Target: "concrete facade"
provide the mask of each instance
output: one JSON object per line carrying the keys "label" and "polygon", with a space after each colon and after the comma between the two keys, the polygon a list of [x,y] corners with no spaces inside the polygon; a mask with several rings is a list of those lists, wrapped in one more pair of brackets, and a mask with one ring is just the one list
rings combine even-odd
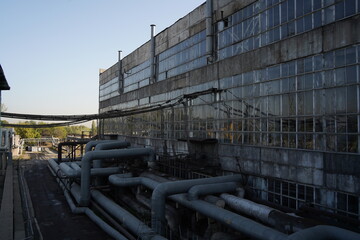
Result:
{"label": "concrete facade", "polygon": [[[101,121],[100,128],[103,134],[116,134],[120,140],[126,138],[137,145],[154,147],[159,154],[171,155],[203,152],[206,165],[226,171],[243,173],[265,179],[273,179],[312,187],[315,191],[321,189],[319,196],[321,205],[337,209],[337,197],[340,193],[356,199],[358,205],[351,214],[359,217],[360,173],[360,99],[359,78],[360,30],[359,0],[349,7],[345,2],[327,5],[321,2],[319,6],[311,6],[311,11],[307,12],[302,0],[295,3],[295,17],[291,20],[279,20],[279,39],[272,40],[271,34],[276,34],[277,27],[271,28],[269,17],[273,10],[275,18],[277,9],[281,12],[289,7],[291,0],[267,5],[262,1],[246,1],[228,0],[224,1],[213,1],[214,52],[215,62],[200,63],[199,67],[194,67],[190,53],[189,65],[182,64],[182,58],[188,59],[186,49],[197,44],[196,36],[205,30],[205,3],[155,36],[155,64],[158,79],[155,83],[140,85],[146,75],[136,83],[129,83],[133,88],[119,93],[114,90],[114,97],[102,92],[106,83],[119,81],[119,63],[115,64],[100,75],[100,95],[105,98],[99,102],[100,114],[109,111],[134,109],[152,106],[189,94],[214,88],[220,91],[192,99],[186,99],[180,104],[154,112]],[[125,85],[131,74],[125,73],[147,61],[150,56],[150,41],[122,59],[122,69]],[[161,66],[172,61],[171,57],[167,58],[166,51],[179,47],[179,51],[167,55],[185,53],[177,59],[180,67],[175,76],[171,76],[171,69],[164,72],[166,79],[160,80]],[[292,77],[281,77],[290,64],[296,64],[296,72],[293,76],[296,87],[284,95],[284,82]],[[287,103],[292,94],[295,100],[295,114],[285,115]],[[246,27],[259,25],[264,14],[267,27],[247,33]],[[235,36],[236,21],[240,21],[242,29],[243,41],[238,41]],[[300,70],[309,59],[312,60],[310,74]],[[274,93],[273,89],[266,90],[266,84],[278,83],[280,90]],[[311,96],[310,114],[305,113],[308,105],[302,105],[302,101],[310,100],[305,96]],[[270,78],[270,72],[278,67],[280,77]],[[292,24],[296,25],[296,33],[282,36],[291,28]],[[301,79],[311,75],[311,88],[302,87],[310,81]],[[329,72],[335,79],[334,85],[329,84]],[[306,30],[306,18],[311,19],[311,27]],[[216,143],[200,143],[207,139],[216,139]],[[321,68],[316,68],[316,59],[321,59]],[[260,187],[265,192],[269,186],[267,182]],[[355,61],[351,60],[350,51],[355,51]],[[345,53],[343,66],[339,63],[342,57],[341,52]],[[350,72],[355,69],[355,77],[350,80]],[[336,93],[334,103],[331,99],[332,90]],[[238,86],[242,95],[234,96]],[[201,61],[207,57],[203,53],[197,60]],[[340,71],[346,71],[347,75],[341,78]],[[227,49],[231,51],[230,55],[222,55]],[[226,40],[227,30],[233,35]],[[246,20],[236,20],[240,14],[242,19],[252,16]],[[317,85],[317,76],[321,76],[320,85]],[[344,100],[341,96],[341,90],[346,92]],[[303,13],[298,13],[300,6],[304,7]],[[315,20],[320,14],[321,24]],[[348,13],[353,5],[356,11]],[[340,18],[338,8],[344,11]],[[223,28],[223,24],[228,21],[229,26]],[[254,45],[247,45],[250,38]],[[327,69],[330,60],[334,64]],[[342,120],[346,114],[344,129]],[[243,46],[254,46],[250,50]],[[300,130],[309,126],[311,130]],[[345,110],[341,111],[342,105],[346,105]],[[272,99],[280,102],[272,104]],[[289,128],[294,123],[294,131]],[[263,111],[257,115],[258,108]],[[336,122],[332,127],[331,120]],[[238,83],[239,75],[242,82]],[[186,70],[180,70],[183,65]],[[250,115],[244,114],[250,110]]]}

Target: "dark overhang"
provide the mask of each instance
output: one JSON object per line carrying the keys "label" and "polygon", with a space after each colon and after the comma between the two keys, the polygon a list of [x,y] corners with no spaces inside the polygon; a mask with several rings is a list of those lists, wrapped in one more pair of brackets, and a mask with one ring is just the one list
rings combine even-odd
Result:
{"label": "dark overhang", "polygon": [[10,90],[10,87],[7,82],[5,75],[1,66],[0,64],[0,90]]}

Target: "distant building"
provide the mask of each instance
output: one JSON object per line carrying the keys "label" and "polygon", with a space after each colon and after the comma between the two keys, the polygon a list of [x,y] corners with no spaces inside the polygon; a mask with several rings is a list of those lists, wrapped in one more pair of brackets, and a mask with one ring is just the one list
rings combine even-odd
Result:
{"label": "distant building", "polygon": [[347,216],[359,218],[360,166],[360,1],[350,0],[343,1],[261,0],[253,1],[228,0],[224,1],[208,1],[188,14],[109,68],[100,72],[99,103],[99,112],[141,110],[128,116],[102,120],[99,125],[101,134],[131,141],[135,145],[155,147],[160,160],[188,153],[192,160],[184,167],[172,165],[173,169],[204,174],[220,174],[224,172],[236,172],[246,174],[248,193],[271,202],[296,209],[308,204],[314,207],[322,207]]}

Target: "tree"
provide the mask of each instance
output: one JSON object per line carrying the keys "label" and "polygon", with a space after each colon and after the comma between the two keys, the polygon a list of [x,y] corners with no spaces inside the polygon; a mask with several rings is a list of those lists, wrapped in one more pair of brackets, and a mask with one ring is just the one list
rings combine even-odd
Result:
{"label": "tree", "polygon": [[[20,135],[21,138],[40,138],[41,136],[40,131],[38,129],[32,128],[24,128],[16,127],[15,130],[16,134]],[[33,121],[27,121],[24,123],[20,123],[18,124],[27,125],[32,125],[37,124]]]}
{"label": "tree", "polygon": [[91,130],[91,135],[94,136],[97,134],[97,127],[95,121],[92,121]]}

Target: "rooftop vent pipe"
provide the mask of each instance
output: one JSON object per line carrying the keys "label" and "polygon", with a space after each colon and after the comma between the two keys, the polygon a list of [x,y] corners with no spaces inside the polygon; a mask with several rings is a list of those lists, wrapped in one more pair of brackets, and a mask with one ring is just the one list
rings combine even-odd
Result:
{"label": "rooftop vent pipe", "polygon": [[213,62],[213,29],[212,24],[213,20],[212,16],[213,8],[212,0],[207,0],[206,3],[206,10],[205,14],[206,20],[205,18],[206,24],[206,53],[208,61],[209,62]]}
{"label": "rooftop vent pipe", "polygon": [[119,70],[118,77],[118,91],[120,94],[123,93],[123,79],[122,66],[122,62],[121,55],[122,51],[120,49],[118,52],[118,66]]}
{"label": "rooftop vent pipe", "polygon": [[155,83],[156,80],[155,75],[155,66],[156,68],[155,59],[155,29],[156,25],[155,24],[151,24],[151,32],[150,49],[150,83]]}

